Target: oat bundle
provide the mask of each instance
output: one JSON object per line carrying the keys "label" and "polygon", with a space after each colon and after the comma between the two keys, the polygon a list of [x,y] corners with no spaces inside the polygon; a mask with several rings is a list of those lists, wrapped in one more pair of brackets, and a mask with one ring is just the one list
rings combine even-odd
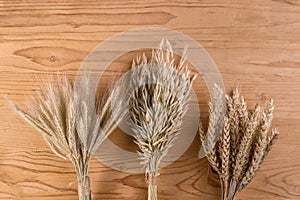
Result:
{"label": "oat bundle", "polygon": [[[249,184],[256,174],[275,141],[278,137],[279,133],[277,129],[273,129],[269,135],[274,108],[272,99],[268,101],[266,108],[264,109],[257,105],[253,111],[248,111],[244,98],[239,96],[238,89],[234,89],[232,96],[226,96],[226,106],[227,108],[225,116],[223,130],[220,138],[213,149],[206,155],[212,169],[218,173],[220,178],[222,191],[222,199],[227,200],[234,200],[238,192],[244,188]],[[211,130],[205,135],[202,127],[200,127],[200,137],[203,143],[209,138],[214,138],[214,131]],[[220,115],[220,110],[211,108],[216,108],[218,101],[212,101],[210,108],[210,116]],[[222,92],[217,86],[213,95],[215,97],[222,97]],[[220,103],[224,99],[220,99]]]}
{"label": "oat bundle", "polygon": [[[193,81],[196,76],[190,76],[190,72],[182,59],[178,65],[176,65],[170,44],[163,41],[159,50],[153,50],[152,57],[148,62],[145,55],[138,57],[136,61],[133,61],[130,86],[134,89],[129,102],[129,112],[132,122],[132,128],[135,141],[139,148],[139,155],[145,170],[146,182],[148,186],[148,200],[157,200],[157,187],[156,180],[159,175],[158,169],[160,161],[167,153],[178,133],[182,123],[182,119],[187,109],[188,105],[189,95]],[[163,48],[164,44],[167,48],[164,52]]]}
{"label": "oat bundle", "polygon": [[[95,102],[95,98],[91,95],[91,79],[86,75],[81,79],[80,83],[75,86],[70,83],[66,76],[59,76],[56,85],[52,79],[46,82],[46,87],[39,92],[36,98],[32,98],[28,112],[14,105],[13,108],[20,116],[39,131],[49,146],[56,155],[64,159],[69,160],[73,163],[77,174],[78,184],[78,194],[80,200],[91,200],[91,194],[90,180],[88,175],[89,163],[91,157],[105,138],[109,135],[116,126],[116,123],[112,118],[110,105],[111,101],[111,92],[103,96]],[[122,116],[121,110],[119,115]]]}

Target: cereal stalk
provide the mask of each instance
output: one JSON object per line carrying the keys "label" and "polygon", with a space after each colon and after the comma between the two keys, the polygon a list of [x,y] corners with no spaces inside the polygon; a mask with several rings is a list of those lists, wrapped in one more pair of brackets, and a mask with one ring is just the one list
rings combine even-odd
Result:
{"label": "cereal stalk", "polygon": [[[160,49],[152,51],[152,57],[149,62],[145,55],[136,59],[132,65],[132,71],[129,85],[132,89],[132,94],[129,100],[129,112],[132,123],[133,136],[138,147],[140,158],[145,170],[146,182],[148,186],[148,200],[157,200],[157,186],[156,182],[158,175],[158,166],[162,159],[167,153],[173,142],[177,137],[183,121],[183,117],[187,110],[190,90],[194,76],[190,77],[190,72],[182,60],[176,65],[172,49],[168,41],[162,41]],[[166,49],[162,49],[165,44]]]}
{"label": "cereal stalk", "polygon": [[[237,90],[236,88],[231,96],[226,96],[226,104],[227,110],[225,116],[225,121],[219,142],[217,142],[215,147],[209,152],[207,152],[206,156],[212,169],[213,169],[219,174],[222,192],[222,200],[234,200],[238,193],[250,183],[257,173],[263,161],[269,152],[276,139],[278,138],[279,133],[277,129],[273,129],[270,135],[268,136],[274,111],[273,100],[268,101],[266,108],[263,110],[258,104],[253,111],[248,111],[244,98],[239,96],[238,88]],[[214,100],[209,104],[210,112],[210,118],[215,120],[209,121],[210,130],[205,134],[201,125],[199,131],[202,144],[210,143],[210,138],[213,138],[213,134],[216,130],[212,124],[216,123],[215,119],[220,115],[220,111],[216,109],[210,109],[216,107],[216,100]],[[219,96],[215,94],[212,96]]]}
{"label": "cereal stalk", "polygon": [[[71,84],[66,76],[58,77],[58,83],[55,83],[52,78],[47,82],[45,87],[38,93],[37,97],[32,99],[29,103],[29,111],[25,111],[12,103],[12,109],[22,118],[38,130],[44,138],[51,149],[56,155],[73,163],[77,175],[79,200],[91,200],[91,191],[90,180],[88,176],[89,161],[105,138],[109,135],[116,126],[117,122],[112,119],[112,115],[109,106],[103,106],[111,103],[111,98],[92,98],[93,94],[90,88],[94,88],[88,75],[84,76],[79,85]],[[116,109],[117,114],[120,116],[119,121],[124,116],[124,112],[121,106]],[[113,95],[108,92],[107,97]]]}

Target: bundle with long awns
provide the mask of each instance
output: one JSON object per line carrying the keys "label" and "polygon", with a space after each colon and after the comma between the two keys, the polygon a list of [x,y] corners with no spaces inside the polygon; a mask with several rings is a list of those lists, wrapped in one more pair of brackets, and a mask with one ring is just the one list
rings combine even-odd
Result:
{"label": "bundle with long awns", "polygon": [[[145,170],[146,182],[148,186],[148,200],[157,200],[157,180],[159,165],[162,159],[167,153],[179,132],[186,111],[188,106],[189,96],[193,80],[197,77],[191,75],[190,72],[183,59],[176,65],[171,46],[167,41],[162,41],[161,46],[158,50],[153,50],[151,59],[148,61],[145,55],[142,56],[133,61],[132,68],[132,72],[130,82],[130,87],[134,89],[129,101],[129,112],[132,123],[133,134],[135,141],[139,148],[139,155]],[[166,44],[166,51],[162,48]]]}
{"label": "bundle with long awns", "polygon": [[248,111],[246,103],[243,97],[240,97],[238,89],[234,90],[232,95],[224,97],[220,88],[216,86],[210,106],[210,117],[208,130],[206,135],[201,125],[199,130],[202,143],[205,144],[205,141],[213,141],[215,136],[215,117],[221,115],[223,111],[219,109],[218,105],[225,101],[226,107],[224,121],[224,126],[222,126],[221,134],[219,140],[214,147],[208,148],[206,150],[206,156],[212,169],[219,175],[222,189],[222,200],[234,200],[238,192],[240,191],[248,185],[257,173],[262,163],[269,152],[274,142],[278,137],[279,133],[277,129],[273,129],[269,135],[274,108],[272,99],[268,101],[267,105],[264,109],[257,105],[253,111]]}
{"label": "bundle with long awns", "polygon": [[[90,181],[88,174],[89,166],[89,162],[92,156],[106,137],[113,131],[117,124],[117,121],[113,120],[110,106],[111,102],[111,92],[108,91],[99,98],[94,98],[89,94],[92,94],[90,90],[92,82],[88,75],[83,76],[79,84],[71,84],[65,75],[57,77],[57,85],[54,81],[52,76],[46,83],[46,85],[29,103],[29,111],[25,111],[14,104],[12,109],[19,114],[22,118],[38,130],[54,153],[58,156],[64,159],[69,160],[73,163],[77,174],[78,186],[78,194],[80,200],[88,200],[92,199]],[[120,106],[119,113],[120,119],[123,113]]]}

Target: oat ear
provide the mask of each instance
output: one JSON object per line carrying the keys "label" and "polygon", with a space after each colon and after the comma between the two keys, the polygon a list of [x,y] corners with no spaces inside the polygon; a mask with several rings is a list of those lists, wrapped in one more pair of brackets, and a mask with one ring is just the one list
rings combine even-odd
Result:
{"label": "oat ear", "polygon": [[[145,171],[146,182],[148,186],[148,200],[157,200],[157,189],[156,180],[159,174],[158,167],[161,160],[167,153],[177,136],[181,127],[182,122],[189,103],[189,95],[193,81],[196,77],[190,75],[190,72],[182,60],[179,65],[175,65],[175,60],[171,45],[167,40],[162,40],[159,50],[153,50],[151,59],[141,58],[139,57],[134,61],[132,67],[133,71],[129,85],[133,88],[133,92],[129,102],[129,112],[132,123],[132,129],[135,142],[138,146],[141,163],[144,167]],[[136,84],[145,80],[149,80],[148,84],[140,85]]]}

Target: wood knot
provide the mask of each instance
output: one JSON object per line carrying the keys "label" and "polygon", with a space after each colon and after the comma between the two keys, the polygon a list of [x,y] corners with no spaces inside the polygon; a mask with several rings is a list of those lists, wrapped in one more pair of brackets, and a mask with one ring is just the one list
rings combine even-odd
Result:
{"label": "wood knot", "polygon": [[55,56],[50,56],[49,58],[50,62],[56,62],[56,60]]}

